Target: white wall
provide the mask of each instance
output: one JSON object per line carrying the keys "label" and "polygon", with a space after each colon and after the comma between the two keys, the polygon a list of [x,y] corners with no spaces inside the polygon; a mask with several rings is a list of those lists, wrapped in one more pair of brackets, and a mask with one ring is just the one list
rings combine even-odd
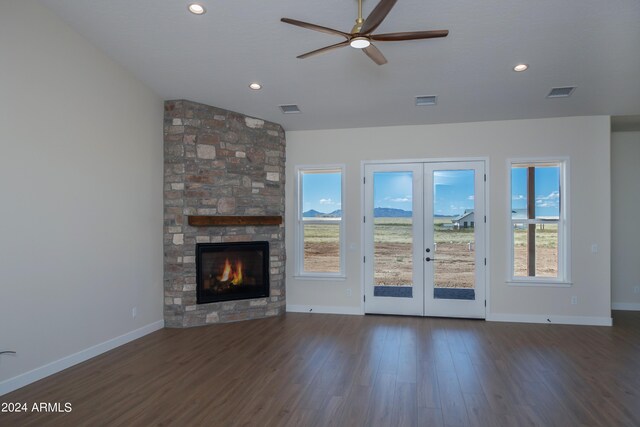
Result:
{"label": "white wall", "polygon": [[[162,324],[162,235],[163,103],[159,97],[115,63],[85,41],[43,6],[32,0],[0,2],[0,239],[0,350],[16,350],[18,356],[0,356],[0,394],[73,363]],[[134,305],[139,309],[137,318],[131,318]]]}
{"label": "white wall", "polygon": [[614,309],[627,309],[640,310],[640,293],[634,292],[634,288],[640,287],[640,225],[637,220],[640,209],[640,132],[613,132],[611,142],[611,177],[612,199],[612,280],[612,304]]}
{"label": "white wall", "polygon": [[[463,157],[490,157],[490,201],[490,243],[488,261],[490,269],[488,317],[497,320],[545,321],[550,315],[553,322],[606,324],[610,322],[610,126],[608,116],[433,125],[287,132],[286,234],[288,251],[287,276],[287,306],[296,309],[313,307],[315,311],[360,312],[362,279],[361,274],[362,251],[361,244],[361,160]],[[515,287],[506,284],[508,265],[507,226],[509,210],[507,190],[508,180],[507,157],[566,156],[570,157],[572,250],[573,287],[567,288],[533,287]],[[294,277],[295,255],[292,251],[295,225],[294,186],[295,182],[294,167],[299,164],[346,163],[346,187],[347,275],[347,281],[321,281],[301,280]],[[595,243],[599,246],[599,253],[592,255],[590,246]],[[578,297],[578,305],[570,305],[572,295]],[[352,295],[348,296],[347,288],[352,290]]]}

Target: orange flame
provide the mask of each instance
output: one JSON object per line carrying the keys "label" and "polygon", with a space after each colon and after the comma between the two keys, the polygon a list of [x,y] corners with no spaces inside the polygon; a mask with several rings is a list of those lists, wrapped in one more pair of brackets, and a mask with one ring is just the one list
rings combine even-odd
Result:
{"label": "orange flame", "polygon": [[222,275],[217,277],[218,280],[225,282],[229,280],[229,276],[231,275],[231,265],[228,259],[226,259],[224,269]]}
{"label": "orange flame", "polygon": [[232,267],[230,262],[228,258],[227,258],[221,275],[216,277],[219,281],[226,282],[231,281],[231,284],[236,285],[242,284],[243,278],[242,269],[242,265],[241,261],[237,261],[235,271]]}
{"label": "orange flame", "polygon": [[231,281],[233,285],[237,285],[241,284],[243,279],[242,272],[242,265],[241,261],[237,261],[236,265],[236,269],[233,273],[233,277],[232,281]]}

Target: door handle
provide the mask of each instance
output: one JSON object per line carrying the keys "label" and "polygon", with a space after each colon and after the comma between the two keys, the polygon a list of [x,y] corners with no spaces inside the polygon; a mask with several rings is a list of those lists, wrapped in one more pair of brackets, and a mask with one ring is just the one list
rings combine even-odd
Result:
{"label": "door handle", "polygon": [[432,260],[432,258],[428,257],[425,258],[425,259],[427,262]]}

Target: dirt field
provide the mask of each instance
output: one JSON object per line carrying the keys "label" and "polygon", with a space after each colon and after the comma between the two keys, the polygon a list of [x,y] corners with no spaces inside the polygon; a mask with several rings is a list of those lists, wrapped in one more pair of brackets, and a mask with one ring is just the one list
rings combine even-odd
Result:
{"label": "dirt field", "polygon": [[[407,285],[412,284],[412,255],[411,220],[406,218],[376,218],[374,236],[375,245],[374,274],[376,285],[386,285],[390,286]],[[436,287],[457,288],[472,288],[474,283],[475,253],[473,242],[473,229],[454,230],[443,227],[447,219],[438,219],[435,225],[436,252],[430,252],[435,259],[434,270]],[[320,224],[305,226],[305,271],[322,271],[339,272],[338,226]],[[536,276],[553,277],[557,275],[557,228],[547,225],[545,229],[536,231]],[[527,230],[517,230],[515,234],[515,268],[516,276],[526,276],[527,255],[526,248]]]}
{"label": "dirt field", "polygon": [[[431,252],[431,258],[435,259],[434,265],[435,287],[455,288],[453,287],[468,288],[473,287],[474,279],[475,251],[468,249],[468,245],[459,243],[451,244],[443,242],[437,245],[436,253]],[[411,244],[376,244],[375,251],[375,279],[376,285],[407,285],[412,283]]]}
{"label": "dirt field", "polygon": [[304,264],[305,271],[310,272],[339,272],[340,266],[339,243],[321,242],[305,241],[304,250],[305,255]]}
{"label": "dirt field", "polygon": [[[541,277],[557,277],[558,270],[557,261],[558,260],[556,247],[538,247],[536,250],[536,276]],[[527,253],[526,246],[522,245],[521,246],[515,245],[515,264],[514,268],[516,277],[527,277]]]}
{"label": "dirt field", "polygon": [[[374,235],[375,247],[374,274],[376,285],[407,285],[412,283],[412,228],[411,219],[403,218],[376,218],[375,223]],[[456,287],[467,288],[473,287],[474,281],[475,252],[473,246],[474,235],[472,229],[459,229],[445,228],[444,224],[450,223],[450,219],[442,218],[437,218],[434,225],[436,247],[429,254],[433,260],[435,286],[450,288]]]}
{"label": "dirt field", "polygon": [[[541,277],[557,277],[558,271],[558,255],[557,251],[558,245],[558,229],[556,224],[545,224],[543,228],[536,229],[536,276]],[[514,276],[519,277],[527,277],[527,245],[528,231],[525,229],[515,229],[514,264]]]}
{"label": "dirt field", "polygon": [[[475,251],[469,251],[467,245],[461,244],[442,244],[438,245],[435,267],[436,287],[459,287],[468,288],[473,286],[474,262]],[[375,279],[376,285],[407,285],[412,283],[412,245],[405,243],[377,243],[375,249]],[[305,247],[305,271],[324,271],[339,272],[339,247],[337,243],[320,243],[306,242]]]}

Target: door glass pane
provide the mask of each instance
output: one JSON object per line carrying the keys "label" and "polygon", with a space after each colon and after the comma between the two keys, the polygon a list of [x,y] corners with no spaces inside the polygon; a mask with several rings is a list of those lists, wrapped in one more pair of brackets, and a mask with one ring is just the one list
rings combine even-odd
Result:
{"label": "door glass pane", "polygon": [[434,299],[456,299],[475,300],[475,227],[476,221],[483,221],[483,218],[475,218],[475,170],[439,170],[433,172],[433,210],[434,244],[425,255],[432,258],[434,279]]}
{"label": "door glass pane", "polygon": [[412,235],[413,221],[412,203],[413,195],[413,172],[375,172],[373,176],[374,202],[373,222],[374,238],[374,296],[412,297],[413,275],[413,239]]}

